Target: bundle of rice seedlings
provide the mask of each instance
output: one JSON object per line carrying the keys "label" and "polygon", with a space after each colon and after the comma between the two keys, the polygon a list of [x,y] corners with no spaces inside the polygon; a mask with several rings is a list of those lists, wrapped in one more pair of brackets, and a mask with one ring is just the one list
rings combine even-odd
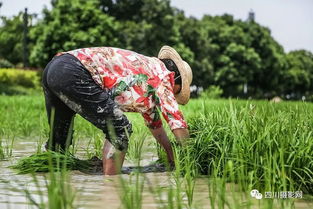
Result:
{"label": "bundle of rice seedlings", "polygon": [[93,165],[87,160],[81,160],[77,158],[70,154],[63,154],[55,152],[46,152],[38,154],[35,154],[28,157],[23,158],[18,161],[16,165],[11,166],[11,168],[18,170],[18,174],[24,174],[38,172],[48,172],[52,170],[55,171],[60,171],[61,169],[72,170],[89,170]]}

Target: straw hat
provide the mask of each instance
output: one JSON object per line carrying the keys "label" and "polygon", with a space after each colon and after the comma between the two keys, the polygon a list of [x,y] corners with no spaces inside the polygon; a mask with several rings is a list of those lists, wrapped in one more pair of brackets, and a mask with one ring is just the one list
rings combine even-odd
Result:
{"label": "straw hat", "polygon": [[190,85],[192,81],[192,72],[191,68],[188,64],[188,63],[183,60],[174,48],[167,46],[163,46],[160,50],[158,56],[159,59],[170,59],[174,62],[178,69],[180,73],[182,82],[181,86],[181,90],[179,93],[175,94],[175,97],[178,103],[183,105],[188,103],[190,96]]}

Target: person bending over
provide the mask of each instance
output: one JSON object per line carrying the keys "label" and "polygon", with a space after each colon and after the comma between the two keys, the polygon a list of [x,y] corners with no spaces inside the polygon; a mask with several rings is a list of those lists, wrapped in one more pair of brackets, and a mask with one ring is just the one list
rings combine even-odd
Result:
{"label": "person bending over", "polygon": [[48,63],[43,72],[43,87],[45,98],[46,109],[50,126],[50,138],[46,144],[46,149],[64,153],[72,142],[72,131],[74,115],[78,114],[104,132],[106,140],[103,149],[103,174],[108,175],[113,175],[120,172],[128,146],[128,139],[132,132],[132,125],[123,112],[137,112],[142,115],[146,124],[157,141],[165,150],[170,164],[174,163],[173,151],[168,137],[162,125],[160,111],[179,143],[183,143],[189,136],[187,125],[180,110],[179,112],[178,104],[187,104],[190,97],[190,86],[192,79],[192,72],[190,67],[173,48],[164,45],[158,54],[158,58],[145,56],[132,51],[110,47],[99,47],[85,48],[59,53]]}

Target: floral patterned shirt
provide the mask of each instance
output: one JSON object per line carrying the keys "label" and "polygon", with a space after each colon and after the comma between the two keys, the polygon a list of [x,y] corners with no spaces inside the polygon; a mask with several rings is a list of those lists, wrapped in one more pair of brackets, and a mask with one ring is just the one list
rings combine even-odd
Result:
{"label": "floral patterned shirt", "polygon": [[180,128],[188,128],[182,114],[178,109],[178,105],[173,93],[174,81],[174,72],[170,72],[158,58],[145,56],[132,51],[117,48],[107,47],[95,47],[91,48],[84,48],[62,53],[68,53],[78,58],[90,73],[95,82],[100,85],[102,89],[108,89],[112,91],[113,98],[123,112],[138,112],[142,114],[147,126],[152,129],[162,127],[162,122],[158,111],[160,111],[172,130]]}

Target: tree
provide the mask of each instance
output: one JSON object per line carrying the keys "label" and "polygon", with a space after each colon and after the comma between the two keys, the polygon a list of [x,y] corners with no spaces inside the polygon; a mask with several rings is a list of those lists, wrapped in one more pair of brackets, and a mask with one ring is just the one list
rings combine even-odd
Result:
{"label": "tree", "polygon": [[14,64],[17,64],[22,62],[22,52],[23,54],[22,48],[23,28],[23,24],[22,19],[23,15],[21,11],[18,15],[11,17],[13,18],[1,17],[1,18],[3,25],[0,29],[0,57],[5,59]]}
{"label": "tree", "polygon": [[103,12],[113,17],[121,23],[123,28],[121,32],[122,35],[121,40],[122,45],[126,48],[132,50],[151,56],[156,56],[160,48],[165,44],[173,46],[181,52],[187,52],[183,54],[189,53],[180,38],[179,29],[176,23],[176,16],[180,11],[170,6],[170,0],[99,0]]}
{"label": "tree", "polygon": [[284,93],[289,95],[293,99],[301,99],[302,96],[309,95],[311,94],[313,87],[313,55],[310,51],[303,50],[290,51],[286,56],[287,64],[287,69],[284,74],[283,78],[284,82]]}
{"label": "tree", "polygon": [[[57,52],[70,50],[83,47],[102,46],[112,46],[126,48],[150,56],[156,56],[160,48],[164,45],[173,46],[192,67],[194,77],[193,84],[199,87],[207,88],[212,85],[219,86],[223,91],[223,96],[265,98],[269,98],[278,95],[296,95],[297,99],[302,95],[308,95],[313,87],[312,53],[303,50],[291,52],[286,55],[282,47],[272,36],[269,29],[260,25],[254,21],[243,21],[234,19],[232,15],[212,16],[206,15],[201,19],[185,16],[184,12],[170,6],[170,0],[95,0],[91,1],[77,0],[52,0],[52,9],[43,11],[43,17],[30,31],[31,43],[31,64],[37,66],[44,67],[47,63]],[[0,29],[0,55],[15,63],[22,62],[21,51],[22,36],[21,15],[10,19],[4,18],[4,24]]]}
{"label": "tree", "polygon": [[254,22],[247,22],[243,25],[244,31],[247,35],[248,41],[249,46],[254,49],[259,56],[262,64],[260,70],[254,73],[253,78],[249,83],[251,88],[251,93],[257,97],[263,97],[270,98],[276,95],[281,95],[283,86],[282,81],[283,74],[286,68],[286,64],[285,55],[283,48],[278,42],[274,40],[269,29],[262,26]]}
{"label": "tree", "polygon": [[251,81],[255,72],[260,70],[261,65],[261,61],[259,56],[252,47],[250,48],[243,45],[234,43],[230,43],[224,52],[224,54],[220,56],[217,62],[219,66],[218,71],[217,70],[214,77],[216,82],[223,88],[225,96],[245,96],[243,91],[244,85],[247,85],[249,81]]}
{"label": "tree", "polygon": [[245,96],[252,96],[261,97],[265,95],[269,97],[281,91],[280,78],[281,80],[281,72],[285,66],[284,52],[282,48],[271,36],[269,30],[254,22],[247,22],[236,20],[230,15],[225,14],[221,16],[205,16],[200,20],[193,18],[186,18],[183,22],[180,28],[183,43],[190,48],[194,55],[194,63],[192,63],[196,80],[194,84],[206,88],[212,85],[217,85],[222,87],[225,96],[242,96],[244,84],[248,86],[248,94]]}
{"label": "tree", "polygon": [[58,52],[72,50],[78,48],[97,46],[103,46],[107,45],[120,47],[119,34],[120,24],[113,18],[103,13],[99,8],[99,4],[95,1],[73,0],[69,1],[65,0],[56,0],[52,2],[53,7],[51,11],[44,9],[44,17],[33,30],[30,31],[31,37],[35,42],[30,58],[33,65],[44,67],[49,60]]}

